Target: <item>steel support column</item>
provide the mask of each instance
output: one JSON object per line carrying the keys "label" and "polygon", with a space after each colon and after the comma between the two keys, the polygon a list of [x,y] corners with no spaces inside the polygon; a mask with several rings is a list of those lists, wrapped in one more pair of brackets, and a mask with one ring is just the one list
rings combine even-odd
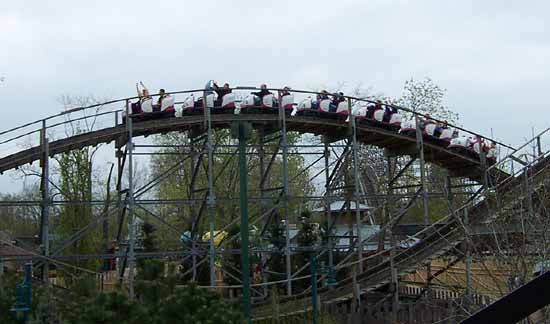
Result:
{"label": "steel support column", "polygon": [[[209,245],[210,285],[215,287],[215,264],[216,250],[214,240],[214,216],[215,194],[213,186],[213,140],[210,109],[207,104],[206,90],[203,95],[204,100],[203,101],[204,110],[207,128],[207,141],[208,163],[207,173],[208,183],[208,190],[207,205],[209,225]],[[241,154],[245,152],[238,152]]]}
{"label": "steel support column", "polygon": [[[471,299],[472,294],[471,275],[471,265],[472,261],[471,250],[471,237],[469,237],[470,230],[466,230],[468,231],[464,234],[468,236],[465,241],[466,241],[466,258],[465,262],[466,282],[466,295],[469,301]],[[468,229],[469,223],[468,208],[464,208],[464,224],[466,227]]]}
{"label": "steel support column", "polygon": [[428,194],[426,180],[425,160],[424,151],[424,147],[423,133],[421,127],[421,123],[419,117],[415,114],[416,130],[416,140],[419,159],[421,184],[422,189],[423,207],[424,225],[427,226],[429,225],[429,215]]}
{"label": "steel support column", "polygon": [[[419,116],[415,114],[416,139],[420,168],[421,186],[422,190],[423,206],[424,226],[429,226],[429,207],[428,203],[429,199],[427,190],[426,177],[425,165],[424,146],[423,133],[421,127],[421,122]],[[431,265],[429,262],[426,267],[427,279],[427,287],[429,287],[431,279]]]}
{"label": "steel support column", "polygon": [[[265,193],[264,191],[267,180],[267,174],[263,174],[266,172],[265,161],[265,148],[264,150],[265,132],[263,128],[258,131],[259,144],[258,148],[259,162],[259,171],[260,175],[259,188],[260,201],[259,206],[259,214],[260,216],[265,214],[266,208]],[[267,274],[264,270],[264,267],[267,263],[267,258],[265,253],[261,253],[261,265],[262,283],[264,283],[262,287],[263,294],[267,297],[268,293],[268,286],[265,284],[268,281]],[[268,221],[264,221],[261,227],[262,229],[267,228],[269,219]]]}
{"label": "steel support column", "polygon": [[192,177],[189,189],[189,199],[191,200],[190,207],[191,219],[191,223],[192,223],[190,232],[191,232],[192,274],[192,281],[197,281],[197,251],[198,247],[196,242],[197,240],[197,216],[195,196],[195,181],[196,173],[200,163],[199,154],[196,150],[196,144],[194,140],[194,136],[189,136],[189,142],[191,147],[190,152],[191,156],[190,163],[190,168],[192,171]]}
{"label": "steel support column", "polygon": [[330,270],[332,271],[334,264],[333,248],[332,227],[332,222],[331,220],[332,216],[332,212],[330,206],[331,203],[329,197],[330,193],[330,169],[329,171],[330,163],[330,156],[329,143],[325,139],[324,144],[324,158],[325,180],[325,194],[324,196],[325,212],[327,228],[327,238],[328,260],[328,265]]}
{"label": "steel support column", "polygon": [[[392,309],[394,316],[399,306],[399,283],[394,261],[395,251],[398,245],[396,238],[393,231],[393,228],[397,223],[389,227],[389,231],[388,233],[390,244],[390,267],[393,297],[392,301],[393,305]],[[388,184],[385,211],[388,222],[390,222],[393,211],[394,210],[393,205],[395,202],[393,194],[394,194],[394,189],[393,185],[395,181],[404,171],[408,167],[410,162],[401,170],[397,176],[395,174],[397,164],[392,162],[392,157],[387,157],[387,172]],[[414,161],[413,157],[410,161]],[[385,241],[381,243],[385,245]]]}
{"label": "steel support column", "polygon": [[241,246],[241,256],[242,290],[242,301],[243,311],[247,320],[250,322],[251,311],[250,298],[250,275],[249,252],[248,203],[247,172],[248,173],[246,154],[246,146],[248,137],[246,124],[242,122],[238,122],[238,129],[239,153],[239,166],[240,214],[241,222],[240,226]]}
{"label": "steel support column", "polygon": [[292,295],[291,266],[290,234],[289,225],[289,199],[288,168],[288,147],[286,129],[286,115],[283,107],[282,106],[282,98],[280,93],[278,97],[279,101],[279,116],[281,124],[281,135],[283,178],[283,202],[285,225],[285,236],[286,242],[285,246],[286,266],[287,294],[288,296]]}
{"label": "steel support column", "polygon": [[[50,253],[49,248],[49,207],[50,203],[49,188],[49,141],[46,133],[47,129],[46,124],[46,120],[42,120],[41,136],[42,156],[43,156],[41,165],[42,169],[42,175],[41,179],[42,183],[41,190],[42,188],[41,232],[41,242],[44,256],[48,257]],[[48,284],[49,281],[49,263],[47,259],[45,259],[42,271],[43,281]]]}
{"label": "steel support column", "polygon": [[357,140],[357,133],[356,120],[352,113],[351,106],[352,108],[352,101],[348,97],[348,104],[351,132],[353,167],[354,189],[353,198],[355,202],[355,218],[357,230],[357,259],[359,263],[358,267],[359,273],[363,273],[363,240],[361,230],[362,226],[361,221],[361,213],[359,205],[360,187],[359,153],[359,146]]}
{"label": "steel support column", "polygon": [[[136,236],[135,229],[134,200],[133,162],[133,121],[131,117],[127,119],[126,125],[128,134],[127,148],[128,170],[128,194],[126,202],[128,217],[129,234],[128,251],[128,269],[129,267],[128,278],[129,296],[132,300],[135,296],[134,290],[135,260],[135,240]],[[127,116],[129,116],[129,102],[126,100],[126,108]]]}
{"label": "steel support column", "polygon": [[318,308],[317,279],[317,275],[315,259],[315,255],[312,250],[309,255],[309,262],[311,281],[311,287],[312,287],[311,291],[312,313],[312,324],[318,324]]}

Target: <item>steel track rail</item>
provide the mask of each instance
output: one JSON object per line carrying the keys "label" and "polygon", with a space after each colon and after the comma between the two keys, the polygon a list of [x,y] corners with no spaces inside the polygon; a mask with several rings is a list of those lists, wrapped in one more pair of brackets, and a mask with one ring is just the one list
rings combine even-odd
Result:
{"label": "steel track rail", "polygon": [[[116,126],[77,135],[54,141],[49,144],[50,156],[91,146],[114,142],[117,147],[125,146],[127,139],[127,133],[124,123]],[[481,161],[467,154],[463,154],[433,143],[425,142],[425,151],[426,161],[436,164],[452,172],[458,170],[467,170],[467,172],[461,175],[478,182],[482,177]],[[358,127],[358,141],[364,144],[377,145],[401,155],[408,154],[406,148],[415,143],[415,138],[403,135],[393,131],[361,123]],[[169,118],[145,121],[136,123],[133,131],[134,137],[166,133],[176,131],[185,131],[195,127],[200,127],[204,121],[203,116],[187,116],[182,118]],[[318,117],[300,117],[290,117],[287,122],[288,131],[292,131],[317,135],[332,136],[345,133],[348,128],[347,122]],[[256,128],[269,125],[276,128],[279,120],[277,115],[265,114],[246,114],[240,115],[212,114],[212,126],[217,129],[229,128],[232,121],[247,120]],[[41,149],[39,145],[4,157],[0,158],[0,174],[9,170],[18,168],[26,164],[30,164],[41,159]],[[495,174],[503,172],[497,169],[492,169]],[[380,142],[381,137],[386,141]],[[502,173],[498,176],[507,176]]]}

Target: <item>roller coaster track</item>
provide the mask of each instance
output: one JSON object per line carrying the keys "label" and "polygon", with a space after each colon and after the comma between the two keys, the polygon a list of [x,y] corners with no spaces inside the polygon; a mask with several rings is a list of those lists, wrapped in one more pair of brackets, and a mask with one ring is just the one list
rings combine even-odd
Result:
{"label": "roller coaster track", "polygon": [[[417,237],[423,237],[417,244],[396,254],[393,261],[398,276],[412,273],[419,267],[442,255],[449,253],[463,253],[456,247],[466,239],[466,229],[461,217],[465,212],[469,214],[470,224],[474,225],[489,221],[499,216],[499,210],[509,210],[517,206],[527,198],[525,193],[521,189],[527,177],[531,183],[533,192],[537,192],[546,186],[550,185],[550,151],[541,155],[531,163],[524,166],[521,172],[510,176],[494,186],[485,189],[482,193],[482,198],[459,208],[449,215],[416,234]],[[362,293],[376,289],[391,282],[390,260],[385,260],[356,275],[356,283],[360,285]],[[335,289],[324,288],[320,290],[321,302],[326,305],[335,303],[344,302],[353,298],[354,284],[351,278],[346,278],[338,283]],[[310,298],[306,294],[283,298],[280,302],[280,310],[283,315],[291,315],[309,311],[308,303]],[[255,319],[270,318],[269,310],[258,307],[255,314]],[[284,304],[297,306],[285,308]]]}
{"label": "roller coaster track", "polygon": [[[435,141],[425,140],[422,146],[425,161],[436,164],[448,170],[450,175],[464,177],[480,183],[500,179],[508,179],[497,187],[484,190],[485,198],[462,208],[467,210],[473,222],[479,222],[489,217],[494,199],[491,195],[496,191],[510,191],[508,202],[518,201],[522,198],[514,194],[517,182],[522,180],[521,175],[515,177],[496,167],[487,168],[483,159],[468,152],[453,150]],[[463,209],[456,212],[418,233],[422,239],[414,246],[395,255],[394,261],[400,275],[413,271],[420,265],[456,247],[464,238],[463,227],[457,214]],[[103,128],[48,142],[48,155],[52,156],[78,149],[113,142],[118,149],[127,145],[129,133],[127,124],[115,122],[115,126]],[[384,148],[388,153],[397,156],[418,154],[418,140],[413,136],[407,136],[389,128],[370,123],[356,123],[356,135],[358,142]],[[286,120],[286,131],[304,134],[322,135],[327,141],[336,141],[349,137],[352,131],[350,123],[340,119],[315,116],[288,116]],[[133,137],[205,129],[205,117],[201,115],[191,115],[178,118],[174,117],[133,122],[132,133]],[[229,129],[234,122],[245,121],[251,123],[254,129],[281,130],[281,120],[277,114],[258,113],[246,114],[212,114],[210,122],[213,129]],[[0,173],[15,169],[42,159],[44,155],[43,146],[37,145],[0,158]],[[365,292],[390,282],[390,261],[384,261],[357,275],[357,281]],[[351,298],[352,282],[349,278],[339,283],[338,288],[321,290],[323,303],[331,303]],[[529,168],[525,167],[526,173],[536,169],[537,173],[528,175],[538,184],[542,186],[545,181],[547,158]],[[308,298],[304,294],[281,299],[282,304],[293,305],[296,300]],[[255,312],[256,317],[269,316],[262,313],[260,305]],[[112,103],[128,103],[130,98],[109,102]],[[4,137],[18,128],[0,133]],[[1,143],[6,143],[23,136],[18,135]],[[289,307],[288,312],[305,311]],[[367,101],[363,99],[347,97],[352,100]],[[411,113],[415,113],[402,107],[396,107]],[[86,107],[72,112],[82,111],[90,107]],[[30,123],[24,126],[34,125],[38,123]],[[304,93],[314,93],[305,91],[296,91]],[[109,113],[119,114],[113,110]],[[34,134],[30,132],[22,135]]]}
{"label": "roller coaster track", "polygon": [[[463,176],[477,181],[481,181],[483,174],[480,160],[466,153],[461,153],[434,143],[426,142],[424,146],[425,160],[438,165],[448,170],[455,176]],[[49,143],[49,155],[51,156],[73,150],[115,141],[117,147],[123,147],[127,140],[128,132],[124,123],[115,126],[76,135]],[[357,125],[357,132],[358,141],[384,148],[396,155],[404,155],[416,153],[416,139],[388,129],[367,125]],[[318,135],[322,135],[335,140],[348,136],[349,127],[347,122],[319,117],[296,117],[287,118],[287,130]],[[134,123],[133,133],[134,137],[165,133],[175,131],[184,131],[203,126],[204,120],[203,116],[186,116],[182,118],[167,118]],[[247,114],[243,115],[223,114],[212,114],[212,127],[220,129],[230,127],[232,122],[239,121],[250,121],[255,128],[264,127],[276,127],[279,120],[276,114]],[[0,173],[32,163],[41,159],[42,153],[40,146],[35,146],[10,155],[0,158]],[[495,170],[495,176],[504,176],[500,171]]]}

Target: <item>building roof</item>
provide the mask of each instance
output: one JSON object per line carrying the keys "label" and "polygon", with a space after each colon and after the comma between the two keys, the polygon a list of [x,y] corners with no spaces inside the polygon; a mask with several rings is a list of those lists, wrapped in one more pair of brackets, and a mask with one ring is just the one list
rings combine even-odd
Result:
{"label": "building roof", "polygon": [[[365,204],[359,203],[358,208],[357,209],[357,205],[355,201],[351,201],[349,204],[349,208],[345,209],[348,210],[348,209],[354,211],[358,209],[361,211],[367,211],[375,208]],[[339,211],[343,208],[346,202],[347,201],[335,201],[331,203],[330,202],[329,209],[331,211],[337,212]],[[325,211],[325,207],[321,207],[314,209],[313,212],[323,212]]]}

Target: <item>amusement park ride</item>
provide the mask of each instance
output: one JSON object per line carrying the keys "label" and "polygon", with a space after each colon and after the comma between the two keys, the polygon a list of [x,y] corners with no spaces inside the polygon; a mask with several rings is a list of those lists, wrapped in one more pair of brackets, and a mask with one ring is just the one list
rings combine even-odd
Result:
{"label": "amusement park ride", "polygon": [[[241,288],[245,313],[257,319],[270,317],[270,287],[284,285],[286,294],[279,299],[281,315],[314,310],[318,307],[361,300],[363,295],[387,285],[397,287],[402,277],[442,255],[465,254],[466,265],[471,264],[468,226],[485,223],[517,208],[548,182],[548,129],[519,148],[514,148],[468,130],[396,105],[338,94],[330,99],[323,93],[288,89],[263,89],[273,93],[261,95],[238,95],[245,92],[261,90],[253,87],[235,87],[220,97],[208,83],[207,88],[167,93],[158,107],[151,98],[127,98],[74,109],[11,129],[0,133],[0,174],[39,161],[42,174],[42,200],[34,202],[41,207],[41,253],[12,259],[32,262],[35,270],[42,269],[42,281],[49,282],[48,265],[72,259],[119,259],[119,278],[126,284],[130,296],[134,295],[136,258],[166,258],[190,260],[189,274],[195,279],[200,263],[209,263],[210,289]],[[50,176],[50,157],[62,152],[114,142],[117,176],[118,200],[108,209],[68,238],[50,247],[50,215],[54,206],[78,203],[104,205],[104,201],[59,201],[50,196],[50,184],[56,180]],[[185,238],[191,242],[183,249],[145,253],[137,251],[136,214],[143,213],[174,233],[175,240],[180,240],[184,230],[169,223],[147,207],[156,205],[193,206],[190,217],[193,221]],[[293,269],[291,256],[301,251],[291,243],[291,221],[297,218],[296,211],[289,208],[291,202],[319,207],[329,230],[323,243],[311,248],[309,262],[298,270]],[[136,186],[134,165],[137,159],[153,155],[156,147],[145,139],[148,135],[184,132],[188,141],[177,146],[182,152],[166,171],[142,186]],[[115,253],[87,255],[64,254],[65,249],[111,218],[117,218],[118,226],[118,245],[128,247]],[[189,198],[178,201],[156,201],[146,195],[176,170],[187,166],[193,177],[203,176],[207,180],[204,189],[191,180]],[[238,199],[224,197],[224,193],[215,191],[217,176],[213,161],[220,152],[229,149],[239,160],[240,195]],[[373,193],[365,188],[360,176],[367,145],[383,149],[387,172],[383,192]],[[284,279],[250,284],[250,254],[283,254],[285,262]],[[238,285],[225,287],[216,283],[216,256],[239,252],[242,260]],[[258,226],[263,234],[279,211],[284,228],[284,248],[276,249],[265,244],[254,246],[249,242],[250,227]],[[312,195],[298,197],[290,189],[295,178],[289,176],[288,163],[291,155],[307,155],[305,172],[301,175],[321,188]],[[423,223],[409,247],[399,246],[394,232],[409,210],[416,205],[421,205]],[[336,237],[331,231],[338,219],[345,217],[351,228],[343,257],[338,260],[334,257]],[[358,206],[371,204],[385,220],[374,235],[364,236],[363,226],[371,223]],[[426,164],[432,164],[446,170],[446,183],[443,191],[431,191]],[[240,216],[230,223],[220,224],[215,217],[217,204],[238,204]],[[94,128],[77,134],[64,135],[62,131],[68,124],[93,119]],[[280,187],[270,187],[268,180],[275,160],[282,164]],[[430,202],[435,199],[448,201],[448,213],[430,216]],[[215,133],[229,128],[236,144],[216,143]],[[289,144],[289,133],[314,135],[317,141]],[[215,238],[240,221],[240,233],[219,243]],[[247,171],[247,156],[258,155],[260,173],[252,175]],[[381,237],[389,239],[390,245],[372,253],[365,247]],[[310,289],[298,291],[292,286],[299,280],[313,280]],[[207,242],[202,242],[197,223],[207,221],[208,227]],[[240,239],[241,251],[231,251],[225,244],[233,239]],[[403,186],[401,181],[404,174],[413,174],[418,181]],[[249,188],[248,177],[258,177],[259,188]],[[249,205],[257,205],[260,212],[257,216],[248,213]],[[344,270],[351,274],[337,281],[336,274]],[[24,150],[17,144],[21,141],[34,143]],[[260,140],[253,144],[249,140],[254,131]],[[393,299],[399,301],[398,289],[393,289]],[[337,201],[342,202],[336,211],[331,208]],[[121,234],[127,225],[128,237]]]}

